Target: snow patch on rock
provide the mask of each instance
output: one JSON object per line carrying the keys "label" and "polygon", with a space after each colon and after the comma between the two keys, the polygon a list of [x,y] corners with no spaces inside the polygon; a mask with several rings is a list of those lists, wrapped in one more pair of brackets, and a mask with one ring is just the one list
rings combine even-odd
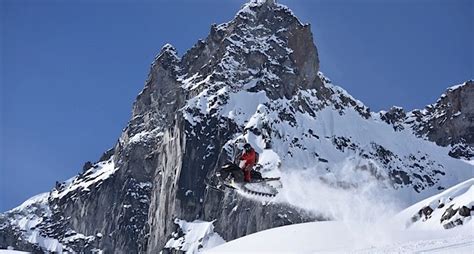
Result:
{"label": "snow patch on rock", "polygon": [[188,222],[184,220],[176,219],[175,222],[179,227],[177,232],[173,233],[173,238],[166,243],[165,248],[172,249],[184,252],[188,254],[199,253],[206,250],[225,243],[224,239],[216,233],[215,234],[214,229],[213,222],[202,221],[200,220],[196,220],[192,222]]}

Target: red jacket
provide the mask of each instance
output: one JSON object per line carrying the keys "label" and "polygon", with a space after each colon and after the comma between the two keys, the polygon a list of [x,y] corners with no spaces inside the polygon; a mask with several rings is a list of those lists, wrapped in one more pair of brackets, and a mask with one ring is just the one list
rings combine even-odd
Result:
{"label": "red jacket", "polygon": [[244,152],[240,158],[240,160],[246,161],[245,162],[245,167],[252,166],[256,163],[256,153],[254,149],[252,149],[248,152]]}

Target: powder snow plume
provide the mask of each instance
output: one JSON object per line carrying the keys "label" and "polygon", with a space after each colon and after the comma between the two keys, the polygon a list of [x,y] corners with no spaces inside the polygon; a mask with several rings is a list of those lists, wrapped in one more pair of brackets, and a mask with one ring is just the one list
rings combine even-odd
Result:
{"label": "powder snow plume", "polygon": [[278,198],[279,201],[288,203],[294,206],[321,216],[330,220],[334,220],[352,222],[362,222],[373,223],[388,218],[400,210],[401,206],[401,202],[396,198],[394,191],[389,185],[388,181],[380,181],[370,173],[364,170],[360,170],[362,164],[369,163],[361,158],[352,158],[334,166],[334,172],[328,172],[321,174],[321,169],[316,168],[301,170],[289,170],[282,173],[283,188]]}

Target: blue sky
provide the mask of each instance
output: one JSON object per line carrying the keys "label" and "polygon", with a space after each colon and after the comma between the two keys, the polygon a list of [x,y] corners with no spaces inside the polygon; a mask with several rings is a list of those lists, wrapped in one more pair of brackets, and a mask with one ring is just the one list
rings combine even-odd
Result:
{"label": "blue sky", "polygon": [[[164,43],[171,42],[181,55],[199,39],[207,36],[211,23],[221,23],[230,20],[245,0],[194,0],[140,1],[83,0],[79,1],[37,0],[2,0],[0,7],[0,211],[4,211],[17,205],[32,195],[51,190],[56,180],[62,181],[76,174],[87,160],[94,161],[107,149],[113,146],[130,117],[131,105],[144,84],[151,62]],[[310,23],[320,55],[321,70],[334,81],[374,110],[386,109],[394,104],[408,109],[419,108],[436,100],[446,87],[462,82],[473,77],[473,2],[468,0],[280,0],[288,5],[303,22]]]}

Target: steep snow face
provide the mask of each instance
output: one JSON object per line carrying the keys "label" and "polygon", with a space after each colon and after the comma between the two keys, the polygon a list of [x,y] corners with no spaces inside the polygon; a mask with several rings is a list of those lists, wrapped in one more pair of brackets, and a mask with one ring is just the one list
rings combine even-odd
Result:
{"label": "steep snow face", "polygon": [[474,214],[474,178],[458,184],[438,194],[417,203],[402,211],[395,219],[408,228],[423,229],[448,229],[463,225],[471,225],[473,228],[472,217]]}

